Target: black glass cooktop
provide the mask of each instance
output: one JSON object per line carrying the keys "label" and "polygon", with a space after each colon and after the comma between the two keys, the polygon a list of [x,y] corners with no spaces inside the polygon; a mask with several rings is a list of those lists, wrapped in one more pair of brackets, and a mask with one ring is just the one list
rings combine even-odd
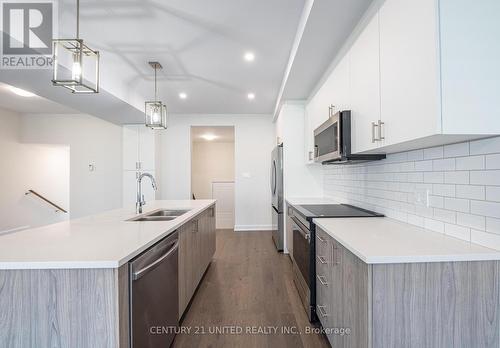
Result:
{"label": "black glass cooktop", "polygon": [[357,217],[382,217],[385,215],[371,211],[356,207],[351,205],[343,204],[328,204],[324,205],[299,205],[294,207],[309,220],[316,218],[334,218]]}

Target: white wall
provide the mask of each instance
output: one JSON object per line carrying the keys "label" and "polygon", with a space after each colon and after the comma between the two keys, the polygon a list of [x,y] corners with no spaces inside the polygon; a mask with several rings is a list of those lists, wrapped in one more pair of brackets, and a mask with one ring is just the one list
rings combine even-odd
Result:
{"label": "white wall", "polygon": [[191,191],[191,153],[190,126],[235,126],[235,230],[248,230],[271,229],[270,167],[271,151],[274,145],[274,128],[271,115],[172,115],[169,121],[170,127],[161,134],[161,198],[166,199],[189,199]]}
{"label": "white wall", "polygon": [[324,183],[325,195],[343,203],[348,203],[382,213],[391,218],[500,250],[500,137],[487,139],[388,155],[385,160],[355,165],[336,165],[324,166]]}
{"label": "white wall", "polygon": [[235,164],[234,163],[234,142],[217,142],[201,141],[192,143],[192,193],[199,199],[212,199],[212,182],[217,181],[234,181]]}
{"label": "white wall", "polygon": [[[70,209],[71,218],[75,218],[93,214],[112,209],[120,208],[122,204],[122,127],[92,116],[79,114],[65,115],[37,114],[24,114],[22,118],[22,138],[25,143],[65,144],[70,147]],[[95,165],[95,171],[89,171],[89,164]]]}
{"label": "white wall", "polygon": [[56,213],[54,209],[33,196],[25,196],[27,190],[32,189],[45,196],[67,210],[70,206],[69,197],[69,165],[70,157],[69,146],[53,146],[34,144],[22,144],[19,139],[21,128],[21,115],[13,112],[0,109],[0,157],[2,161],[2,169],[0,173],[1,192],[0,197],[0,232],[25,227],[35,227],[57,222],[68,219],[68,215],[60,212]]}

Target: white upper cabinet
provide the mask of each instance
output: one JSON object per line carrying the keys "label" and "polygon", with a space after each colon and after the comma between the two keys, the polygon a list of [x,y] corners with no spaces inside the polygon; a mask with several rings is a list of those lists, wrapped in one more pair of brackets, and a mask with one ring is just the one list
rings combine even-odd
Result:
{"label": "white upper cabinet", "polygon": [[340,110],[352,110],[352,124],[351,145],[353,153],[388,153],[453,143],[500,134],[500,40],[500,0],[469,1],[465,0],[386,0],[370,19],[364,19],[365,27],[323,85],[309,101],[307,107],[306,140],[306,157],[313,149],[313,129],[328,117],[328,105],[333,104]]}
{"label": "white upper cabinet", "polygon": [[350,105],[346,108],[351,110],[351,128],[352,134],[356,134],[351,140],[351,147],[353,153],[370,150],[378,147],[380,143],[374,140],[378,135],[376,126],[381,118],[380,113],[380,84],[379,45],[379,18],[377,13],[371,20],[353,45],[350,51]]}
{"label": "white upper cabinet", "polygon": [[498,134],[500,129],[500,0],[483,0],[479,1],[463,0],[440,0],[441,76],[443,132],[450,134],[462,134],[466,128],[468,134]]}
{"label": "white upper cabinet", "polygon": [[138,130],[137,125],[124,125],[122,129],[123,129],[123,145],[122,149],[123,153],[123,170],[127,170],[132,171],[138,170],[139,146],[139,134]]}
{"label": "white upper cabinet", "polygon": [[381,118],[384,123],[382,129],[384,138],[383,146],[391,145],[436,134],[441,132],[438,57],[438,20],[437,13],[438,5],[436,0],[387,0],[379,10],[380,30],[380,70]]}
{"label": "white upper cabinet", "polygon": [[147,171],[155,171],[155,134],[153,130],[142,125],[139,129],[139,154],[140,170]]}
{"label": "white upper cabinet", "polygon": [[154,131],[142,125],[123,125],[123,170],[129,170],[134,171],[138,170],[147,171],[155,171],[155,136]]}

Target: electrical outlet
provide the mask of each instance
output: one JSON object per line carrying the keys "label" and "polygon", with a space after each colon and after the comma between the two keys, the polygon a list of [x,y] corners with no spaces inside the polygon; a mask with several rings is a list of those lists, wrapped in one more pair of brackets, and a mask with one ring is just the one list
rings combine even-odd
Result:
{"label": "electrical outlet", "polygon": [[430,190],[428,189],[416,189],[415,192],[414,203],[417,205],[429,207],[430,204],[429,201]]}

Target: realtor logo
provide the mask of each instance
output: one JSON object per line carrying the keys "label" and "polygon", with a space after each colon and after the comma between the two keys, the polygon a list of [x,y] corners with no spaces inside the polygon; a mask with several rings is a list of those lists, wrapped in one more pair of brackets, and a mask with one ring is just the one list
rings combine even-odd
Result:
{"label": "realtor logo", "polygon": [[52,1],[43,1],[29,2],[29,0],[0,0],[0,16],[2,32],[1,57],[1,68],[8,69],[52,68],[52,40],[55,27],[54,21],[57,16],[55,9],[55,3]]}

